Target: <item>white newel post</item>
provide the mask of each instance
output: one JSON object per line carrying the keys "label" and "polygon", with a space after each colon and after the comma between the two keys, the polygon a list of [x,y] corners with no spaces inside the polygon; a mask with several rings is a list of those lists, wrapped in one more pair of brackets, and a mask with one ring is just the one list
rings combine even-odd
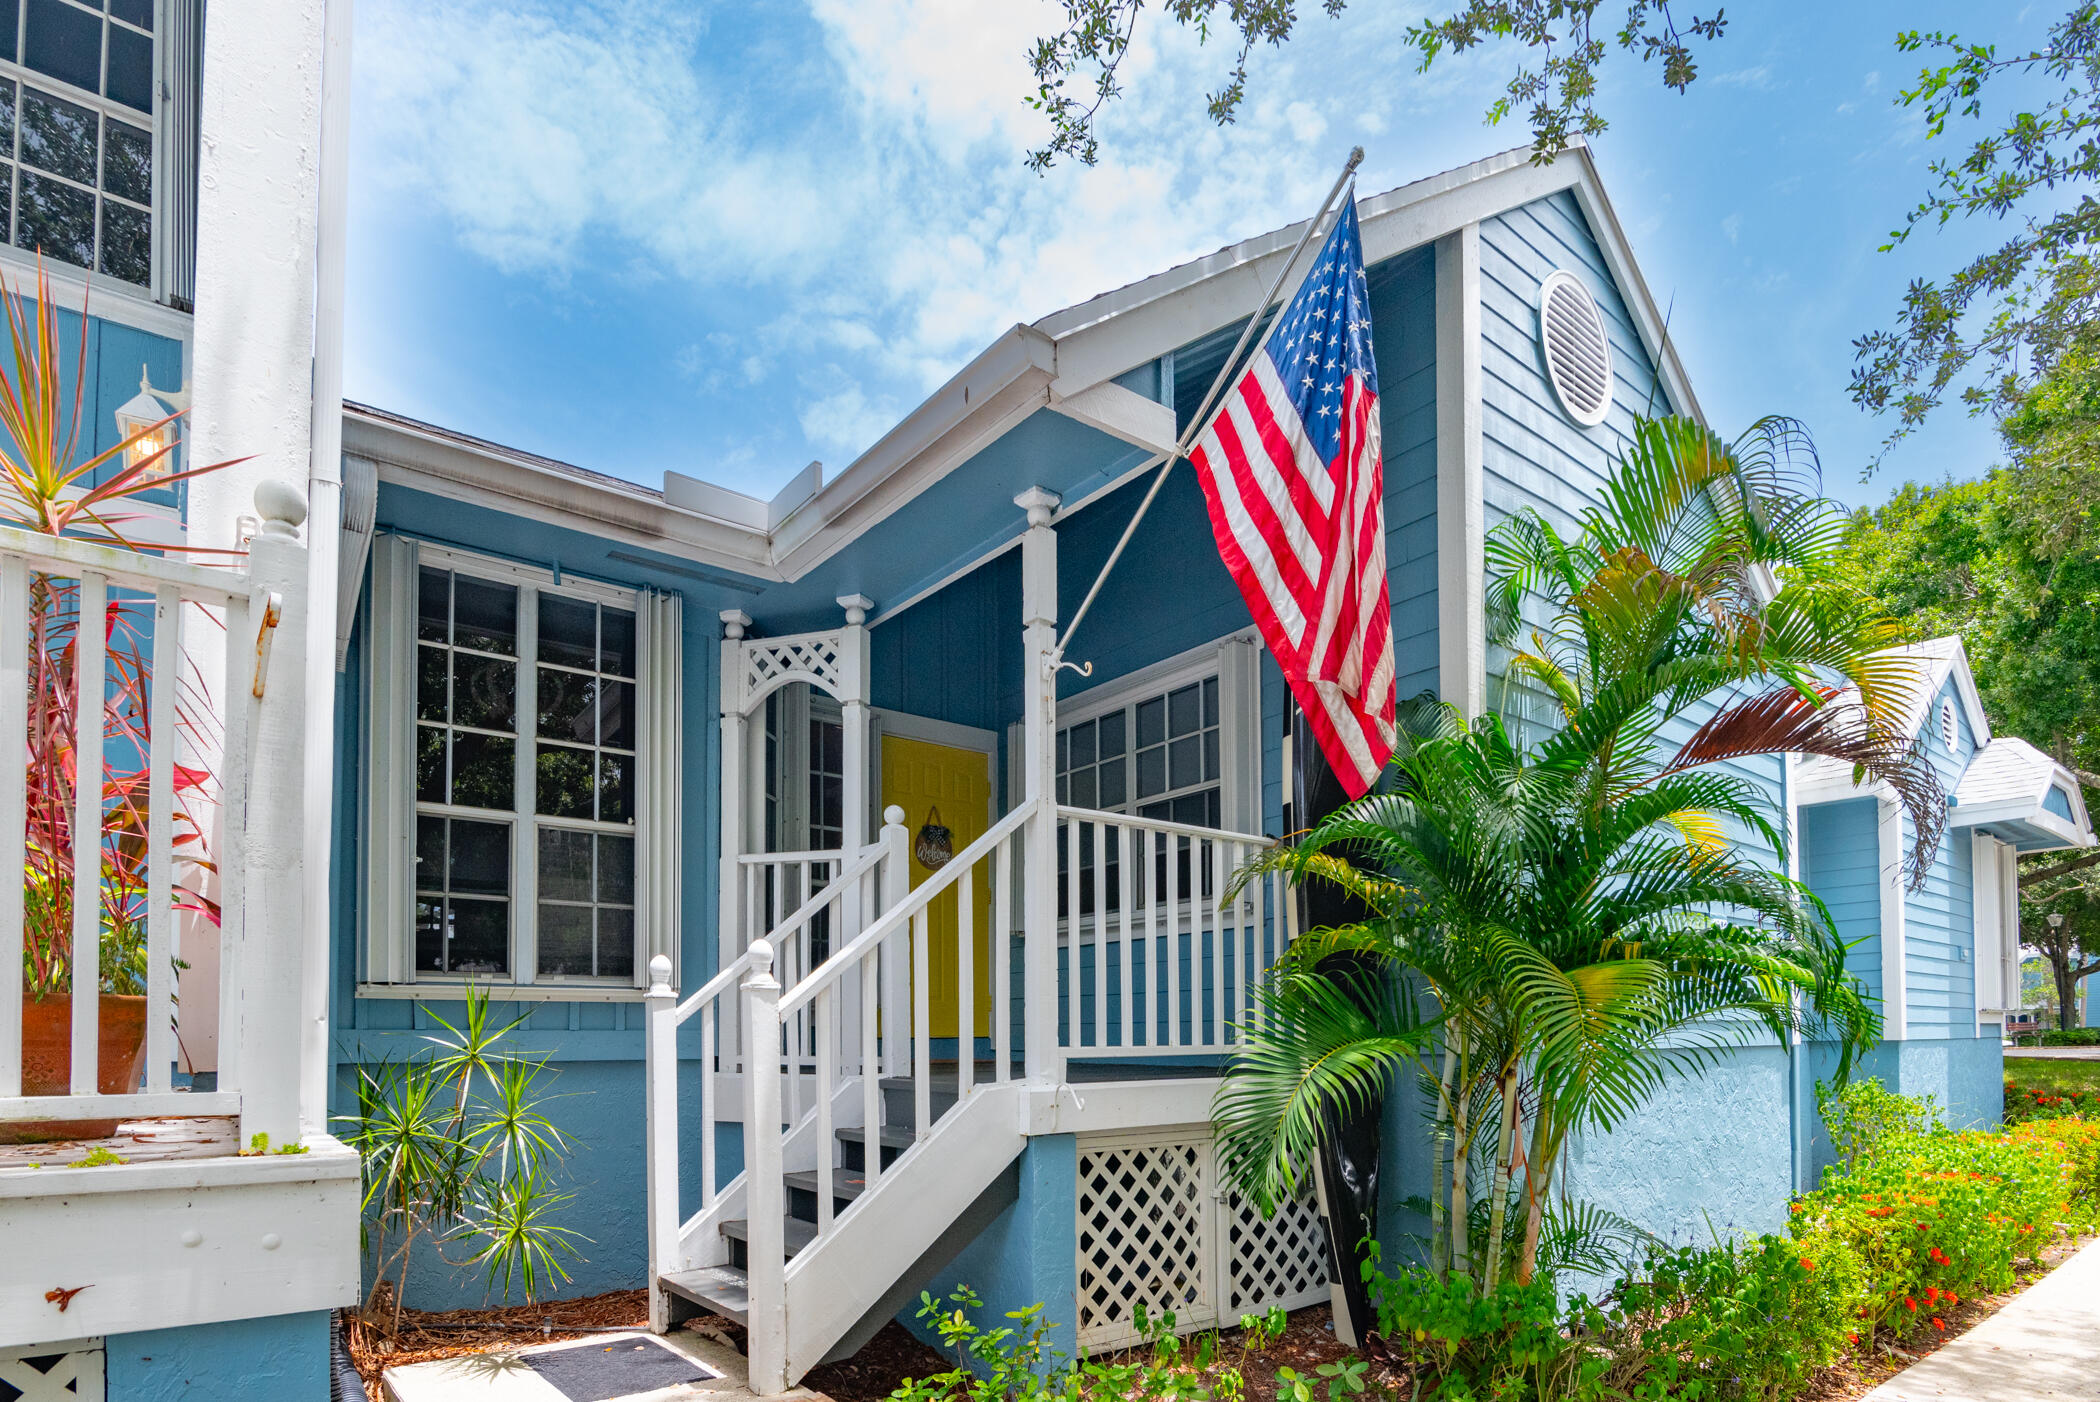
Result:
{"label": "white newel post", "polygon": [[[870,796],[867,791],[870,771],[869,743],[871,678],[869,632],[865,620],[875,601],[859,593],[836,598],[846,617],[839,641],[838,680],[841,709],[842,825],[840,870],[844,870],[868,842]],[[841,989],[839,1045],[856,1054],[861,1047],[859,969],[847,969]],[[839,947],[859,934],[866,918],[857,889],[844,892],[834,920],[838,933],[832,947]]]}
{"label": "white newel post", "polygon": [[[890,1010],[881,1028],[881,1074],[893,1076],[909,1075],[909,1022],[905,990],[908,959],[908,923],[888,940],[880,962],[882,1007]],[[885,913],[901,901],[910,890],[909,839],[905,809],[893,804],[885,809],[880,839],[884,847],[881,869],[880,913]]]}
{"label": "white newel post", "polygon": [[743,985],[745,1020],[751,1038],[745,1063],[747,1168],[747,1286],[750,1304],[747,1342],[750,1390],[763,1397],[781,1393],[787,1388],[784,1215],[785,1209],[780,1103],[780,985],[773,973],[774,952],[768,940],[752,942],[750,972]]}
{"label": "white newel post", "polygon": [[677,1095],[678,1074],[676,996],[670,985],[672,966],[668,957],[659,953],[650,961],[650,983],[645,996],[646,1057],[645,1062],[645,1134],[650,1328],[658,1334],[670,1328],[668,1301],[658,1283],[663,1275],[678,1268],[681,1215],[678,1150]]}
{"label": "white newel post", "polygon": [[1056,535],[1050,521],[1062,498],[1036,486],[1014,498],[1029,520],[1022,547],[1025,797],[1043,802],[1028,825],[1024,850],[1023,935],[1025,1074],[1031,1081],[1046,1082],[1063,1078],[1058,1038],[1056,815],[1054,811],[1055,658],[1057,607]]}
{"label": "white newel post", "polygon": [[[252,704],[248,801],[237,825],[243,883],[237,931],[227,953],[235,962],[240,993],[237,1009],[241,1078],[241,1139],[244,1145],[265,1133],[272,1147],[298,1143],[301,1138],[303,990],[307,946],[304,836],[306,658],[309,627],[307,557],[295,534],[306,515],[304,496],[288,484],[270,481],[257,488],[254,501],[261,525],[249,548],[250,635],[226,639],[244,663],[236,675],[253,676],[251,695],[229,697],[229,705]],[[253,653],[253,674],[244,662]]]}
{"label": "white newel post", "polygon": [[[722,630],[719,679],[721,732],[719,822],[720,861],[718,934],[719,968],[726,968],[742,954],[741,879],[737,861],[744,835],[744,799],[748,778],[745,769],[746,754],[743,638],[753,619],[742,610],[730,609],[719,613]],[[739,1045],[732,1036],[728,1045]]]}
{"label": "white newel post", "polygon": [[836,601],[845,612],[845,625],[840,634],[838,669],[839,696],[842,712],[842,744],[843,852],[848,860],[866,844],[869,812],[868,780],[869,772],[868,737],[871,680],[867,614],[875,602],[863,594],[840,596]]}

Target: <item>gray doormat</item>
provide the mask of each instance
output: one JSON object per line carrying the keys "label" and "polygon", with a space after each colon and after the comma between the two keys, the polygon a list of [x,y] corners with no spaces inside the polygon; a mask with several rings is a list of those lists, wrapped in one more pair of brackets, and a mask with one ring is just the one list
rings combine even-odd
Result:
{"label": "gray doormat", "polygon": [[520,1359],[571,1402],[606,1402],[677,1385],[713,1380],[721,1375],[651,1337],[623,1337],[609,1342],[524,1354]]}

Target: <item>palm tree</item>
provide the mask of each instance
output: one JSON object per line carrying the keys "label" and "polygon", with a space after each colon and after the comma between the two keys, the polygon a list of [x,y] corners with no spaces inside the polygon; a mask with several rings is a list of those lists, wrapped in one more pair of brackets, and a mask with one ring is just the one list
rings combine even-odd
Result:
{"label": "palm tree", "polygon": [[[1722,765],[1787,752],[1833,756],[1892,786],[1912,818],[1912,872],[1922,872],[1944,825],[1944,797],[1901,722],[1913,664],[1887,651],[1896,631],[1834,568],[1839,515],[1813,490],[1813,453],[1795,424],[1767,419],[1733,444],[1682,418],[1642,422],[1597,506],[1566,536],[1529,511],[1504,520],[1488,540],[1491,637],[1509,651],[1505,684],[1537,687],[1558,706],[1558,723],[1535,741],[1518,740],[1495,714],[1468,721],[1447,707],[1415,706],[1386,785],[1252,863],[1241,880],[1274,870],[1342,885],[1370,914],[1355,925],[1307,933],[1282,964],[1213,1109],[1227,1171],[1265,1208],[1298,1191],[1326,1116],[1366,1104],[1411,1070],[1435,1099],[1432,1266],[1495,1283],[1507,1265],[1522,1282],[1536,1271],[1562,1156],[1573,1131],[1618,1126],[1676,1074],[1701,1074],[1749,1036],[1827,1033],[1839,1042],[1841,1078],[1881,1028],[1819,900],[1783,873],[1786,836],[1767,787]],[[1380,973],[1336,980],[1315,971],[1316,960],[1343,948],[1369,956]],[[1469,1181],[1475,1159],[1491,1169],[1484,1198]]]}

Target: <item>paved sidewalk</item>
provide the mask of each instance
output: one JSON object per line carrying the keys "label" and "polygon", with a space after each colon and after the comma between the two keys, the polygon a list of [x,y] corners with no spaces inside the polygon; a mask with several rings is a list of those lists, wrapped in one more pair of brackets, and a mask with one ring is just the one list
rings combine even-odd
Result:
{"label": "paved sidewalk", "polygon": [[2009,1059],[2096,1060],[2100,1060],[2100,1046],[2083,1047],[2024,1048],[2004,1048],[2004,1056]]}
{"label": "paved sidewalk", "polygon": [[2100,1402],[2100,1241],[2089,1243],[2031,1288],[2015,1297],[1995,1315],[1866,1395],[1862,1402],[1944,1402],[1945,1398],[1974,1402]]}

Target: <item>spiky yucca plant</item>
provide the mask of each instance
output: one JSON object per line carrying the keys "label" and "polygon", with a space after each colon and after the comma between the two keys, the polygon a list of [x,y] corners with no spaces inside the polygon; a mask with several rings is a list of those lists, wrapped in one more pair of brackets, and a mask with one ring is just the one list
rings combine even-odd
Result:
{"label": "spiky yucca plant", "polygon": [[[1840,1078],[1881,1027],[1819,900],[1784,874],[1787,834],[1769,788],[1717,765],[1789,752],[1833,757],[1892,785],[1912,818],[1914,871],[1937,845],[1945,814],[1939,784],[1902,727],[1911,664],[1889,652],[1896,630],[1835,569],[1838,515],[1814,488],[1813,452],[1795,424],[1768,419],[1731,444],[1686,419],[1642,421],[1603,495],[1569,535],[1529,511],[1501,523],[1488,541],[1490,637],[1508,651],[1507,679],[1550,695],[1559,714],[1536,738],[1514,736],[1499,715],[1467,719],[1430,701],[1413,705],[1386,785],[1254,861],[1239,880],[1278,870],[1343,887],[1370,913],[1357,924],[1306,933],[1282,964],[1213,1107],[1225,1165],[1242,1190],[1266,1206],[1299,1190],[1329,1115],[1370,1104],[1399,1074],[1415,1073],[1433,1103],[1432,1265],[1492,1284],[1506,1272],[1525,1282],[1537,1271],[1570,1135],[1622,1125],[1675,1075],[1700,1074],[1756,1033],[1829,1035],[1840,1045]],[[1320,959],[1342,949],[1370,956],[1376,973],[1336,978],[1317,971]]]}

